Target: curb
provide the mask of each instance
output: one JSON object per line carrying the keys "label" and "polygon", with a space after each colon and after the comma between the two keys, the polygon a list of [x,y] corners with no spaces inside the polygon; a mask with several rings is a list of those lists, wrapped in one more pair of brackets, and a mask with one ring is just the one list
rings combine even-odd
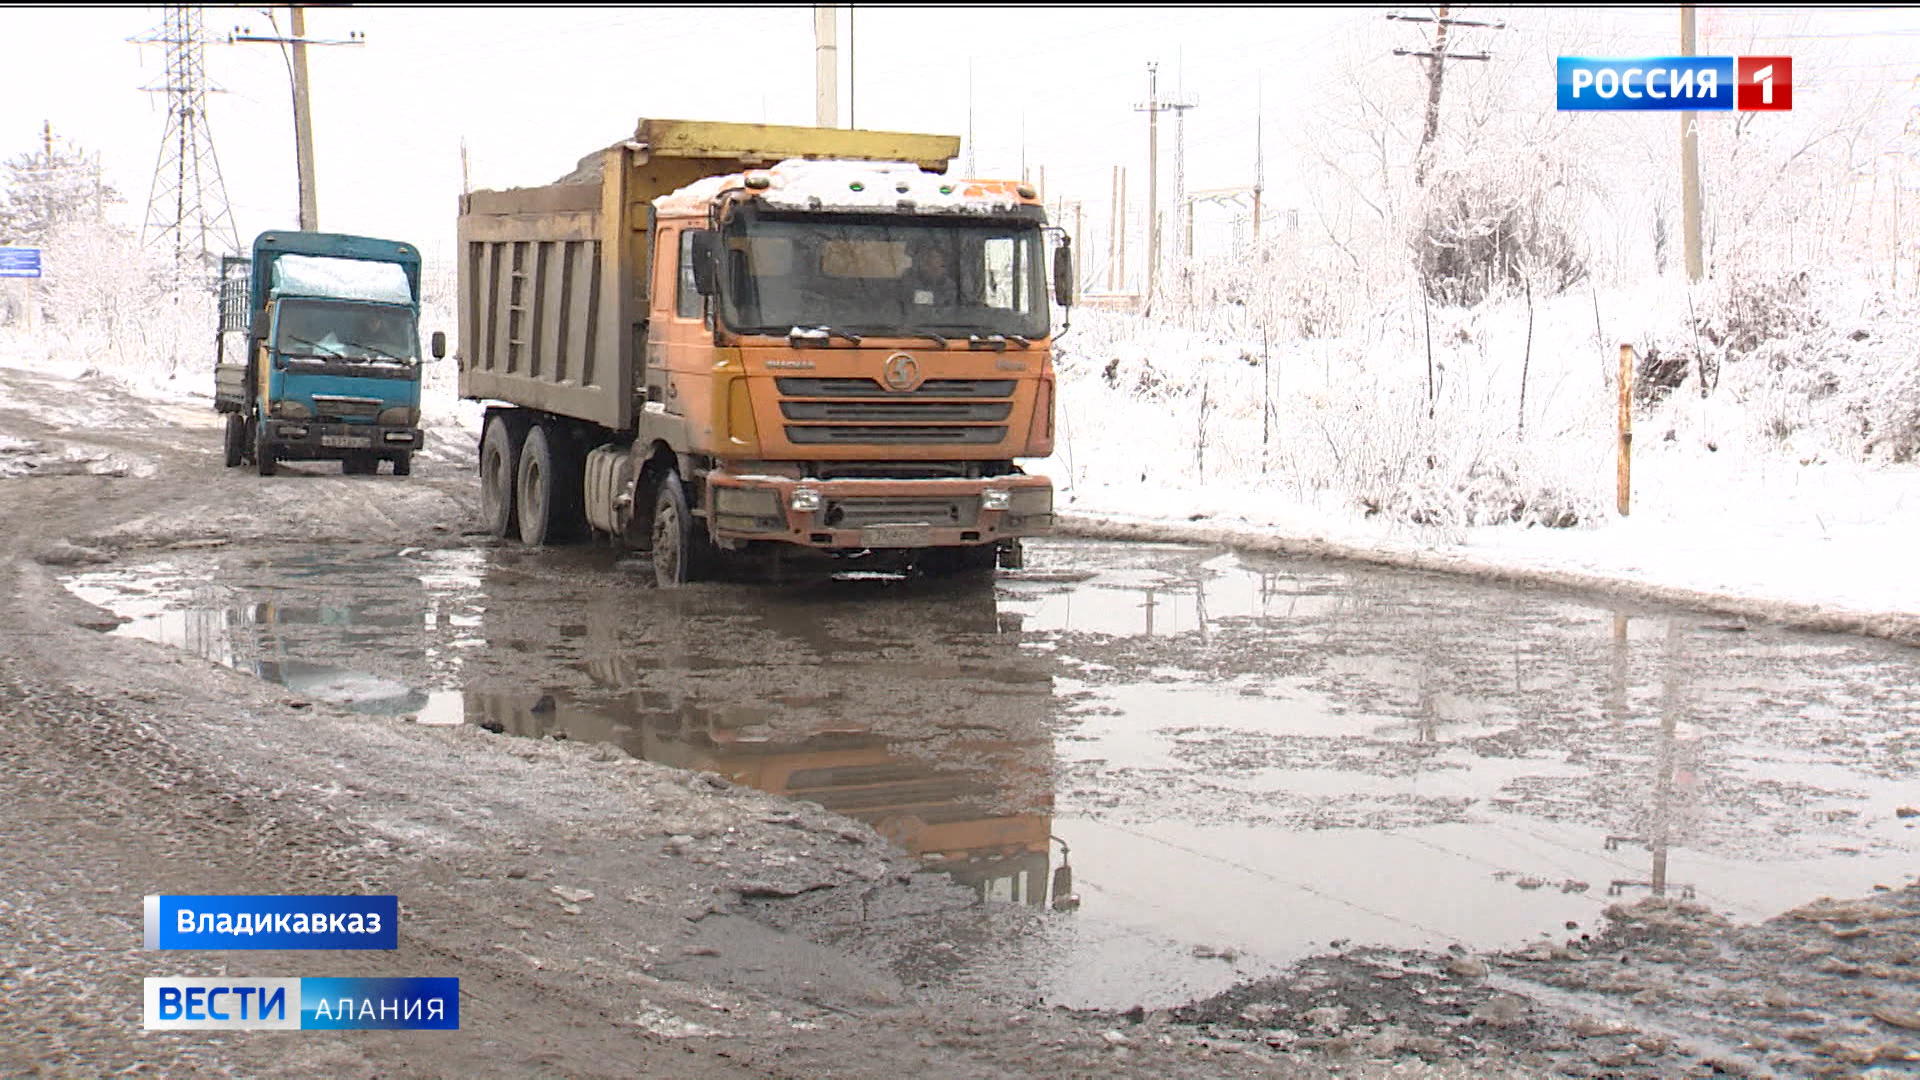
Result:
{"label": "curb", "polygon": [[1920,613],[1837,609],[1792,601],[1772,600],[1651,583],[1591,572],[1536,569],[1491,563],[1465,555],[1431,551],[1403,551],[1308,537],[1289,536],[1252,527],[1158,521],[1099,514],[1069,512],[1056,514],[1053,535],[1094,539],[1215,544],[1230,549],[1452,574],[1487,582],[1565,589],[1705,610],[1809,630],[1849,633],[1920,647]]}

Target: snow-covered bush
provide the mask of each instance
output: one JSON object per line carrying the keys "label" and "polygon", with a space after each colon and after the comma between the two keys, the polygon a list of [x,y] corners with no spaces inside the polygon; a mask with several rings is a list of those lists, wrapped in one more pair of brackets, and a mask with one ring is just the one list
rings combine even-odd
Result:
{"label": "snow-covered bush", "polygon": [[1453,169],[1437,175],[1425,193],[1422,215],[1410,244],[1426,293],[1438,303],[1471,306],[1503,291],[1519,292],[1529,288],[1543,295],[1557,294],[1587,276],[1585,251],[1569,226],[1573,204],[1567,184],[1540,161],[1520,179],[1477,169]]}

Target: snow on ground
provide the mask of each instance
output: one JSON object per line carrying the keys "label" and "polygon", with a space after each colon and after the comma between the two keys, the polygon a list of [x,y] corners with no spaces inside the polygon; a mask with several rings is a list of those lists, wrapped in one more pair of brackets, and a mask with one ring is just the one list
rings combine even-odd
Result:
{"label": "snow on ground", "polygon": [[[1661,401],[1636,408],[1630,515],[1615,511],[1618,343],[1633,342],[1642,354],[1690,340],[1685,293],[1657,284],[1535,301],[1530,358],[1525,305],[1511,300],[1470,311],[1434,311],[1435,418],[1428,418],[1425,334],[1417,302],[1346,338],[1276,340],[1213,326],[1181,327],[1178,320],[1081,311],[1060,346],[1060,424],[1054,455],[1031,469],[1054,477],[1065,522],[1183,522],[1193,536],[1217,539],[1264,534],[1317,542],[1322,550],[1564,582],[1601,581],[1867,615],[1920,615],[1920,576],[1909,569],[1914,536],[1920,535],[1920,466],[1871,457],[1864,416],[1914,362],[1915,322],[1889,319],[1842,283],[1807,301],[1823,314],[1824,335],[1782,332],[1745,360],[1706,341],[1698,348],[1724,364],[1704,398],[1693,373]],[[1861,372],[1857,386],[1793,393],[1809,357]],[[1527,368],[1527,430],[1518,430],[1522,357]],[[1763,356],[1767,345],[1794,352],[1791,362]],[[1852,350],[1832,355],[1833,339]]]}

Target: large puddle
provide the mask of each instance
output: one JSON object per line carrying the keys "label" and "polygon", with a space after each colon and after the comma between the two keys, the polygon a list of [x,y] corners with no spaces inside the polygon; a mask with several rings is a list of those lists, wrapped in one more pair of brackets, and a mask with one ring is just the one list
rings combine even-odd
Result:
{"label": "large puddle", "polygon": [[1032,546],[1027,569],[986,591],[883,579],[653,590],[646,569],[603,551],[376,551],[344,545],[297,552],[209,552],[70,578],[72,591],[131,620],[117,631],[177,646],[349,709],[532,736],[611,743],[639,756],[811,801],[864,821],[991,900],[1031,905],[1043,915],[1032,932],[912,961],[978,987],[1028,986],[1051,1002],[1109,1007],[1174,1004],[1348,941],[1405,947],[1510,947],[1596,925],[1605,904],[1650,893],[1691,896],[1739,919],[1763,919],[1820,894],[1857,895],[1910,874],[1920,835],[1897,810],[1920,801],[1920,653],[1851,638],[1798,634],[1666,609],[1608,609],[1562,595],[1484,588],[1443,578],[1234,557],[1196,548],[1057,542]]}

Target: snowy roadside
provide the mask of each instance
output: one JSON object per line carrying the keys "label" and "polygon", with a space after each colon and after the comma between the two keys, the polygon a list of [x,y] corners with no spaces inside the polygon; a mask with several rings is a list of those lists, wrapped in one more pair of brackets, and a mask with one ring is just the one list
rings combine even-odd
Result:
{"label": "snowy roadside", "polygon": [[[1811,465],[1780,475],[1688,476],[1674,463],[1655,460],[1641,467],[1649,490],[1630,515],[1590,529],[1570,530],[1509,525],[1472,528],[1457,543],[1435,530],[1370,523],[1268,497],[1111,487],[1073,493],[1056,520],[1060,534],[1098,538],[1210,543],[1237,548],[1455,573],[1504,582],[1579,589],[1707,609],[1814,629],[1853,632],[1920,645],[1920,576],[1911,571],[1913,537],[1920,534],[1920,469],[1873,470]],[[1660,479],[1665,466],[1673,466],[1672,487],[1661,494]]]}

